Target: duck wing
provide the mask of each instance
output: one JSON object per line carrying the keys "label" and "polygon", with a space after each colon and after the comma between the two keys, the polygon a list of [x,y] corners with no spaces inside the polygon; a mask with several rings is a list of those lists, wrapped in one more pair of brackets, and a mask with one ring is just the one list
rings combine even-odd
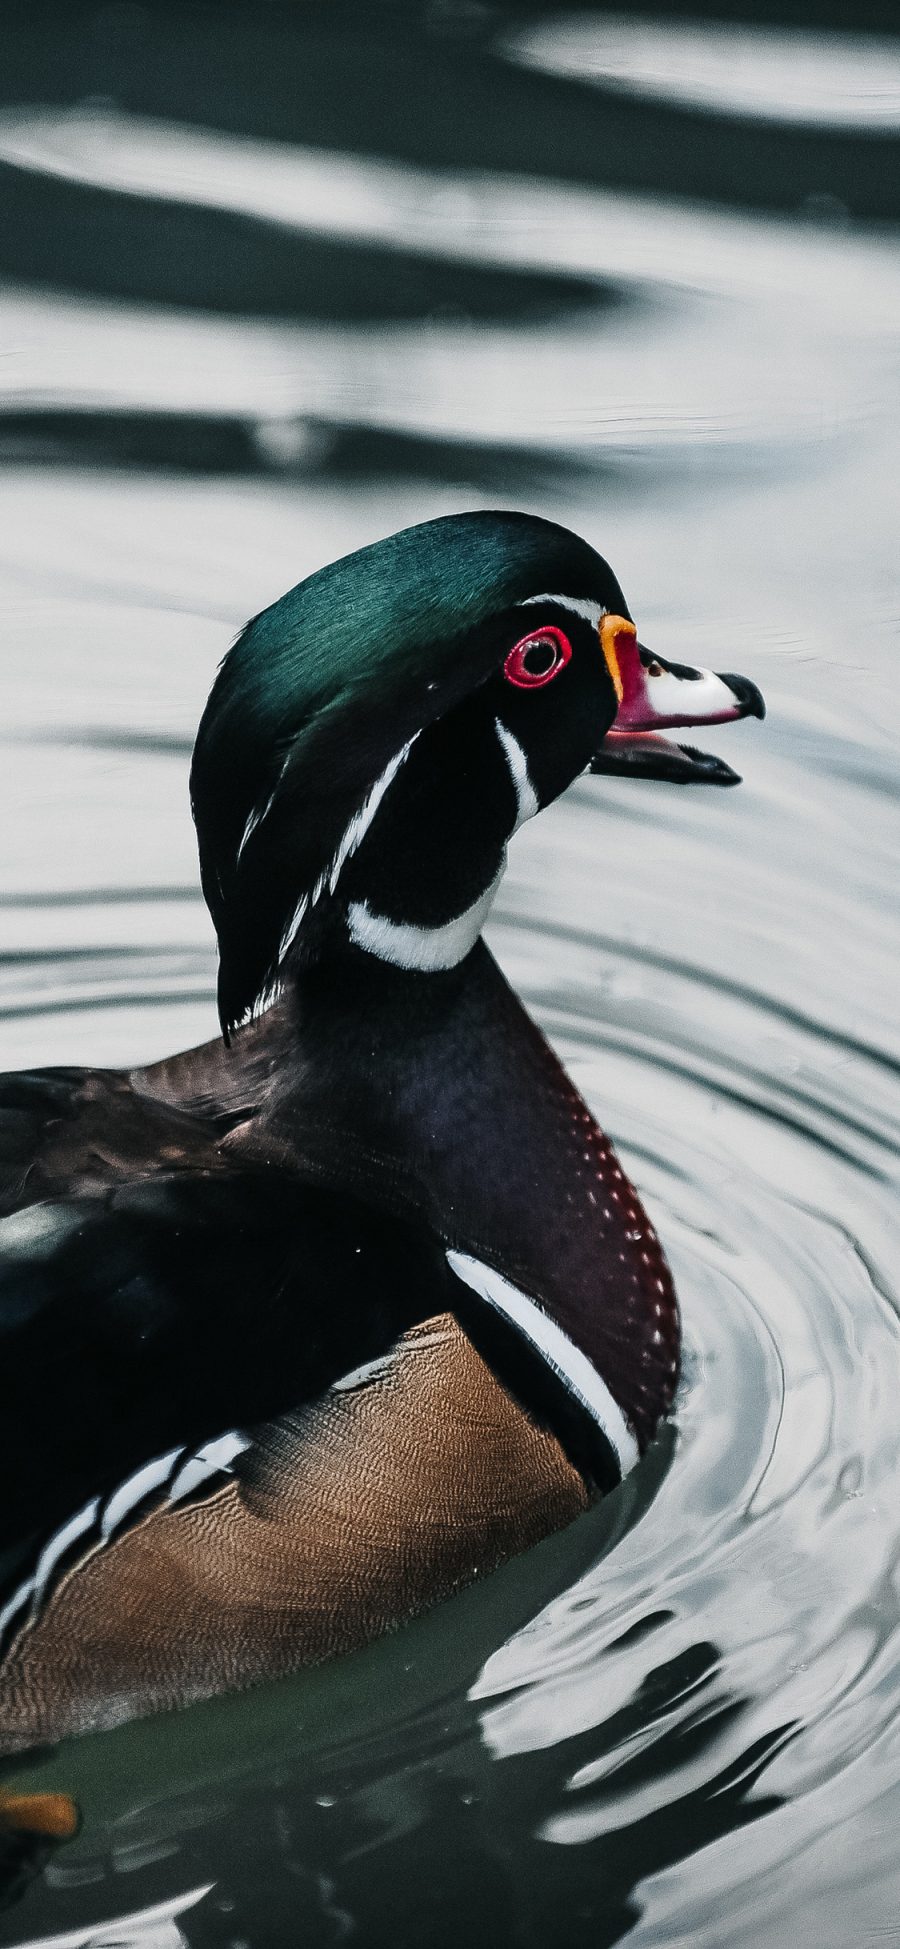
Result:
{"label": "duck wing", "polygon": [[204,1178],[179,1175],[115,1188],[98,1197],[37,1204],[0,1223],[0,1470],[8,1493],[0,1501],[0,1753],[286,1673],[379,1635],[565,1523],[586,1507],[590,1492],[554,1436],[522,1410],[480,1357],[450,1310],[458,1288],[439,1240],[344,1195],[267,1172],[225,1171]]}
{"label": "duck wing", "polygon": [[217,1167],[216,1145],[235,1125],[255,1118],[291,1052],[291,1025],[283,1002],[236,1036],[228,1049],[219,1038],[156,1063],[129,1071],[58,1067],[0,1074],[0,1218],[28,1204],[83,1194],[95,1195],[116,1184],[180,1170],[195,1171]]}
{"label": "duck wing", "polygon": [[69,1068],[50,1068],[0,1075],[0,1218],[35,1203],[97,1195],[117,1184],[176,1170],[198,1171],[215,1165],[216,1126],[170,1103],[139,1091],[124,1072]]}
{"label": "duck wing", "polygon": [[135,1519],[162,1494],[193,1493],[223,1458],[244,1446],[241,1430],[312,1401],[345,1373],[385,1353],[412,1321],[434,1313],[448,1278],[443,1251],[423,1230],[371,1210],[352,1197],[270,1172],[222,1168],[206,1175],[183,1172],[113,1187],[101,1195],[36,1203],[0,1222],[0,1529],[0,1576],[21,1586],[21,1563],[38,1549],[36,1600],[67,1559]]}
{"label": "duck wing", "polygon": [[[279,1676],[359,1646],[402,1623],[571,1520],[588,1506],[588,1491],[554,1438],[519,1411],[449,1313],[409,1328],[389,1352],[347,1374],[310,1405],[253,1426],[247,1443],[190,1495],[181,1496],[177,1479],[106,1542],[78,1538],[72,1572],[49,1579],[36,1605],[26,1595],[7,1635],[8,1653],[0,1662],[0,1752],[51,1741]],[[180,1466],[198,1473],[202,1454]]]}
{"label": "duck wing", "polygon": [[129,1071],[128,1081],[136,1096],[207,1120],[221,1133],[257,1114],[264,1105],[273,1082],[296,1060],[297,1033],[288,998],[284,995],[261,1015],[237,1032],[226,1046],[221,1036],[155,1063]]}

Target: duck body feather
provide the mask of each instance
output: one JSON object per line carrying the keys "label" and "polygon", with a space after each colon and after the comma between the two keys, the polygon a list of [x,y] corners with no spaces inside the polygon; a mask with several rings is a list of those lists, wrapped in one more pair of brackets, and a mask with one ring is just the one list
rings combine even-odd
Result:
{"label": "duck body feather", "polygon": [[[491,997],[509,1002],[510,1022],[493,1020],[493,1077],[481,1073],[488,1100],[506,1073],[494,1145],[506,1149],[536,1052],[559,1077],[575,1143],[587,1112],[483,948],[439,988],[419,981],[420,1022],[400,976],[369,970],[369,1007],[361,1007],[359,971],[328,978],[329,999],[295,991],[226,1050],[219,1042],[133,1073],[49,1071],[0,1083],[7,1215],[0,1225],[0,1464],[17,1491],[5,1501],[0,1543],[6,1623],[0,1678],[0,1738],[8,1750],[274,1676],[357,1645],[403,1621],[579,1514],[593,1496],[598,1459],[559,1387],[542,1388],[538,1363],[517,1362],[501,1332],[478,1349],[471,1296],[447,1268],[447,1242],[482,1251],[476,1128],[486,1103],[473,1102],[472,1023]],[[9,1140],[25,1119],[29,1169]],[[178,1486],[215,1457],[188,1493]],[[462,1119],[472,1155],[456,1141]],[[317,1028],[304,1046],[304,1017]]]}

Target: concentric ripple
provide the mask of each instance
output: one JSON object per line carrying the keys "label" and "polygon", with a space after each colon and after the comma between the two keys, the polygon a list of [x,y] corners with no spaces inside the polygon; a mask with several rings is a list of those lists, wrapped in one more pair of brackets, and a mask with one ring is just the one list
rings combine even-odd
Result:
{"label": "concentric ripple", "polygon": [[186,789],[190,740],[218,661],[243,621],[314,567],[399,526],[463,507],[516,504],[572,525],[614,563],[645,642],[669,658],[747,674],[765,690],[770,717],[709,734],[746,782],[734,793],[586,779],[516,839],[489,939],[621,1150],[671,1257],[684,1315],[685,1367],[675,1417],[624,1488],[570,1529],[365,1654],[275,1686],[29,1757],[15,1787],[73,1794],[83,1825],[0,1918],[2,1945],[409,1949],[605,1949],[834,1949],[895,1939],[900,1908],[900,1088],[895,490],[899,461],[895,42],[783,29],[734,30],[593,16],[548,20],[441,2],[428,5],[279,20],[108,7],[64,60],[38,23],[14,44],[16,85],[0,104],[0,173],[21,240],[4,243],[0,380],[0,791],[0,1065],[141,1062],[214,1033],[214,951],[199,889]]}
{"label": "concentric ripple", "polygon": [[[685,1315],[686,1355],[674,1456],[652,1502],[613,1553],[489,1660],[474,1690],[489,1748],[499,1761],[593,1731],[598,1755],[575,1766],[539,1829],[543,1840],[573,1849],[602,1843],[618,1830],[640,1829],[663,1804],[676,1810],[719,1780],[764,1771],[744,1810],[782,1800],[748,1829],[719,1840],[700,1877],[692,1854],[643,1882],[636,1942],[722,1942],[725,1904],[729,1942],[787,1941],[782,1875],[796,1883],[800,1850],[806,1900],[823,1874],[834,1889],[835,1839],[851,1816],[870,1816],[896,1763],[900,1637],[897,1379],[900,1363],[896,1289],[876,1250],[885,1189],[817,1139],[816,1125],[769,1128],[765,1103],[734,1105],[699,1074],[666,1088],[666,1118],[653,1113],[656,1069],[647,1077],[645,1114],[634,1125],[636,1050],[597,1054],[572,1042],[568,1057],[584,1082],[628,1089],[632,1163],[672,1254]],[[823,1898],[816,1941],[846,1942],[845,1927]],[[842,1870],[856,1900],[857,1864],[848,1856]],[[761,1876],[772,1908],[761,1920]],[[885,1891],[868,1888],[877,1914]],[[678,1128],[677,1170],[668,1162]]]}
{"label": "concentric ripple", "polygon": [[[846,1943],[847,1913],[883,1915],[894,1871],[885,1818],[900,1781],[899,1328],[895,1256],[897,1153],[889,1141],[893,1059],[872,1040],[870,1023],[845,1037],[778,993],[779,973],[769,965],[769,988],[704,970],[683,939],[653,947],[599,930],[608,891],[583,894],[584,849],[604,848],[607,877],[631,916],[666,914],[661,862],[642,841],[634,860],[605,851],[617,817],[592,786],[582,786],[520,847],[493,933],[494,945],[623,1151],[671,1254],[685,1319],[685,1369],[674,1423],[640,1471],[606,1507],[452,1605],[361,1657],[277,1688],[68,1748],[25,1778],[78,1788],[87,1821],[82,1841],[54,1863],[30,1903],[40,1916],[121,1914],[124,1941],[142,1943],[168,1902],[184,1943],[206,1944],[234,1914],[237,1939],[267,1944],[299,1913],[309,1942],[333,1942],[360,1916],[366,1941],[386,1941],[399,1885],[410,1883],[410,1930],[426,1920],[435,1940],[574,1942],[787,1944],[798,1899],[821,1945]],[[634,839],[662,802],[653,787],[636,788]],[[126,1872],[147,1900],[113,1906]],[[685,808],[695,838],[718,801]],[[867,1856],[865,1887],[845,1836],[852,1830]],[[698,918],[681,898],[681,933]]]}

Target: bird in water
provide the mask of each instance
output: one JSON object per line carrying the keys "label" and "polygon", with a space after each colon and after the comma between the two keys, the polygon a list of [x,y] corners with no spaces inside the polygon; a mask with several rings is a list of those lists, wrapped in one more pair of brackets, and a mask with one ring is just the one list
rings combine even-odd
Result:
{"label": "bird in water", "polygon": [[250,622],[222,664],[200,725],[190,778],[204,892],[218,934],[220,1040],[131,1072],[48,1068],[0,1080],[0,1751],[11,1751],[255,1682],[363,1644],[568,1522],[633,1467],[674,1400],[680,1329],[672,1281],[658,1237],[609,1142],[480,938],[516,831],[584,772],[734,783],[729,767],[660,735],[667,727],[764,715],[754,684],[668,662],[642,648],[614,573],[593,548],[560,526],[521,514],[477,512],[415,526],[320,570]]}

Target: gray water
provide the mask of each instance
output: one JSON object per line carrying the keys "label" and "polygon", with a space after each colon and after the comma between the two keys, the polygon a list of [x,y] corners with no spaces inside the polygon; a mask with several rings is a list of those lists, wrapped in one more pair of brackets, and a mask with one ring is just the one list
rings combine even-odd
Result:
{"label": "gray water", "polygon": [[517,839],[488,938],[623,1153],[671,1255],[683,1308],[687,1359],[674,1423],[625,1489],[560,1537],[366,1654],[290,1682],[37,1755],[14,1779],[75,1794],[83,1828],[0,1922],[3,1944],[394,1945],[833,1946],[894,1940],[900,1897],[900,1506],[897,947],[898,477],[900,46],[875,8],[735,24],[441,4],[211,11],[126,6],[7,19],[0,116],[0,596],[2,619],[0,1065],[137,1062],[214,1034],[214,946],[199,890],[186,787],[192,733],[217,663],[243,620],[322,562],[410,522],[464,507],[517,505],[570,524],[610,557],[646,641],[665,655],[747,673],[765,690],[770,716],[706,738],[746,779],[734,793],[586,779]]}

